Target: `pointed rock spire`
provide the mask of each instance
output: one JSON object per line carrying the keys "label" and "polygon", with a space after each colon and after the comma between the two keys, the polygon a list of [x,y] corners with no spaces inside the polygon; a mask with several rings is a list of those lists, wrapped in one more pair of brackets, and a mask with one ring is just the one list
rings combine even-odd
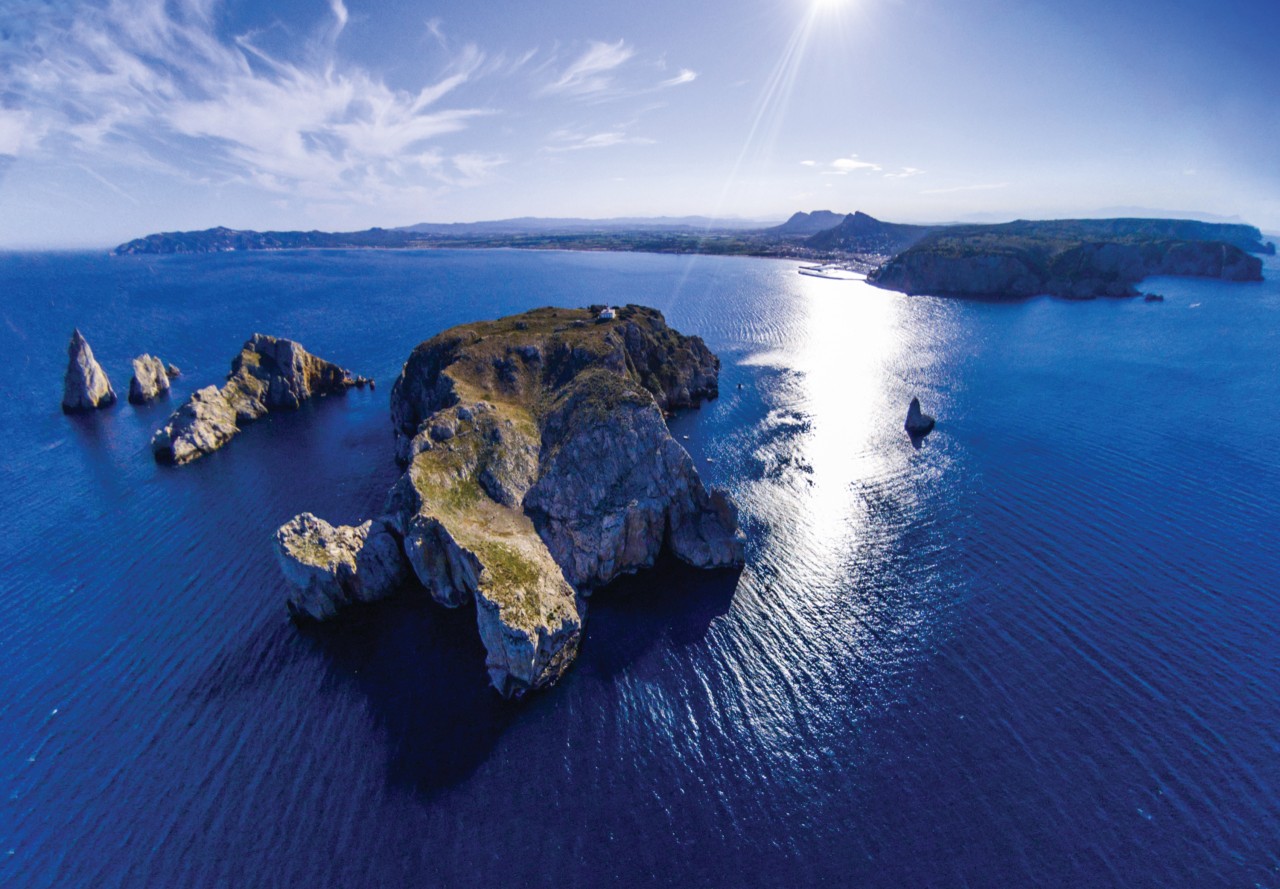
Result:
{"label": "pointed rock spire", "polygon": [[79,330],[74,329],[68,348],[68,365],[64,381],[64,394],[61,407],[65,413],[88,411],[109,406],[115,403],[117,398],[106,374],[95,359],[91,348]]}

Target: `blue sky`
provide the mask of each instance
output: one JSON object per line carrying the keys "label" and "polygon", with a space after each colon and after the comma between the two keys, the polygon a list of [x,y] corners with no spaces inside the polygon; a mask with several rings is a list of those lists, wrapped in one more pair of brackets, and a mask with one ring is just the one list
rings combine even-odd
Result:
{"label": "blue sky", "polygon": [[152,231],[210,227],[345,229],[522,216],[725,215],[780,219],[799,209],[859,210],[901,221],[1091,215],[1127,207],[1233,216],[1280,231],[1279,3],[992,0],[745,0],[697,3],[435,2],[123,0],[101,3],[0,0],[0,247],[108,245]]}

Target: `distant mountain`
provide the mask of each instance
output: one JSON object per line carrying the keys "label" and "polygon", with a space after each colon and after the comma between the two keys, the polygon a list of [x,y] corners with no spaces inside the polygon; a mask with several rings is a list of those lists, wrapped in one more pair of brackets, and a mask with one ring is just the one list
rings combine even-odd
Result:
{"label": "distant mountain", "polygon": [[762,225],[761,220],[749,220],[738,218],[718,218],[699,216],[679,217],[620,217],[599,219],[522,217],[500,220],[463,223],[420,223],[395,229],[401,231],[450,237],[471,237],[475,236],[529,234],[544,235],[626,231],[631,232],[677,231],[695,232],[713,230],[758,230]]}
{"label": "distant mountain", "polygon": [[818,251],[841,251],[857,253],[896,254],[915,244],[938,227],[883,222],[859,211],[844,217],[838,225],[811,236],[805,242],[805,246]]}
{"label": "distant mountain", "polygon": [[784,224],[765,229],[766,233],[782,236],[809,236],[833,228],[841,223],[846,217],[841,214],[826,210],[819,210],[810,212],[796,212]]}
{"label": "distant mountain", "polygon": [[[758,233],[763,223],[758,220],[693,216],[681,217],[590,219],[552,219],[531,217],[485,222],[437,224],[425,223],[394,229],[375,228],[351,232],[241,230],[219,227],[198,231],[156,233],[124,243],[114,249],[115,255],[206,253],[257,250],[336,248],[394,248],[444,246],[561,246],[573,249],[574,239],[583,240],[593,236],[616,237],[670,236],[690,240],[717,235],[735,237],[737,233]],[[545,239],[569,239],[570,243],[544,243]],[[676,244],[671,252],[696,252]],[[600,245],[593,242],[589,247],[596,250]]]}
{"label": "distant mountain", "polygon": [[275,250],[313,248],[368,247],[394,248],[414,246],[422,238],[411,233],[377,228],[356,232],[336,233],[313,231],[262,232],[215,227],[207,230],[183,232],[167,232],[149,235],[117,246],[113,251],[114,255],[212,253],[251,250]]}

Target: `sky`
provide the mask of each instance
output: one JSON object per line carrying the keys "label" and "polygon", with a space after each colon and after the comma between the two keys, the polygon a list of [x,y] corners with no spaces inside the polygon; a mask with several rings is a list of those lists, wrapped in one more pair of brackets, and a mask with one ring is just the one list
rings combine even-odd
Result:
{"label": "sky", "polygon": [[527,216],[584,217],[709,215],[781,220],[798,210],[864,211],[894,221],[990,220],[1165,212],[1239,218],[1273,232],[1280,230],[1280,3],[1275,0],[1073,0],[647,0],[643,3],[386,0],[110,0],[106,2],[0,0],[0,248],[107,246],[151,232],[213,227],[340,230]]}

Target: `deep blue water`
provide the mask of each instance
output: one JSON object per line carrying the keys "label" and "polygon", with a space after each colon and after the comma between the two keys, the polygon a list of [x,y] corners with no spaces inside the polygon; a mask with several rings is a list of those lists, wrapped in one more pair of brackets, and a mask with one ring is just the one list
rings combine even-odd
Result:
{"label": "deep blue water", "polygon": [[[755,885],[1280,887],[1280,285],[1274,258],[1260,286],[1171,279],[1147,282],[1168,301],[978,303],[912,297],[796,275],[794,263],[702,257],[458,251],[296,253],[117,259],[85,254],[0,255],[0,430],[0,884],[7,886]],[[302,509],[345,523],[373,514],[396,476],[387,408],[390,384],[413,345],[449,325],[547,304],[650,303],[683,331],[701,334],[723,359],[721,399],[671,422],[708,479],[735,492],[751,541],[741,577],[663,567],[594,598],[581,659],[556,689],[514,706],[488,690],[472,616],[406,600],[373,608],[324,631],[300,632],[288,622],[270,532]],[[154,465],[146,442],[181,397],[220,378],[253,331],[289,336],[381,385],[257,422],[220,453],[178,470]],[[67,418],[58,411],[67,337],[79,324],[123,397],[131,356],[148,350],[184,368],[172,404]],[[900,428],[913,393],[940,422],[917,451]]]}

